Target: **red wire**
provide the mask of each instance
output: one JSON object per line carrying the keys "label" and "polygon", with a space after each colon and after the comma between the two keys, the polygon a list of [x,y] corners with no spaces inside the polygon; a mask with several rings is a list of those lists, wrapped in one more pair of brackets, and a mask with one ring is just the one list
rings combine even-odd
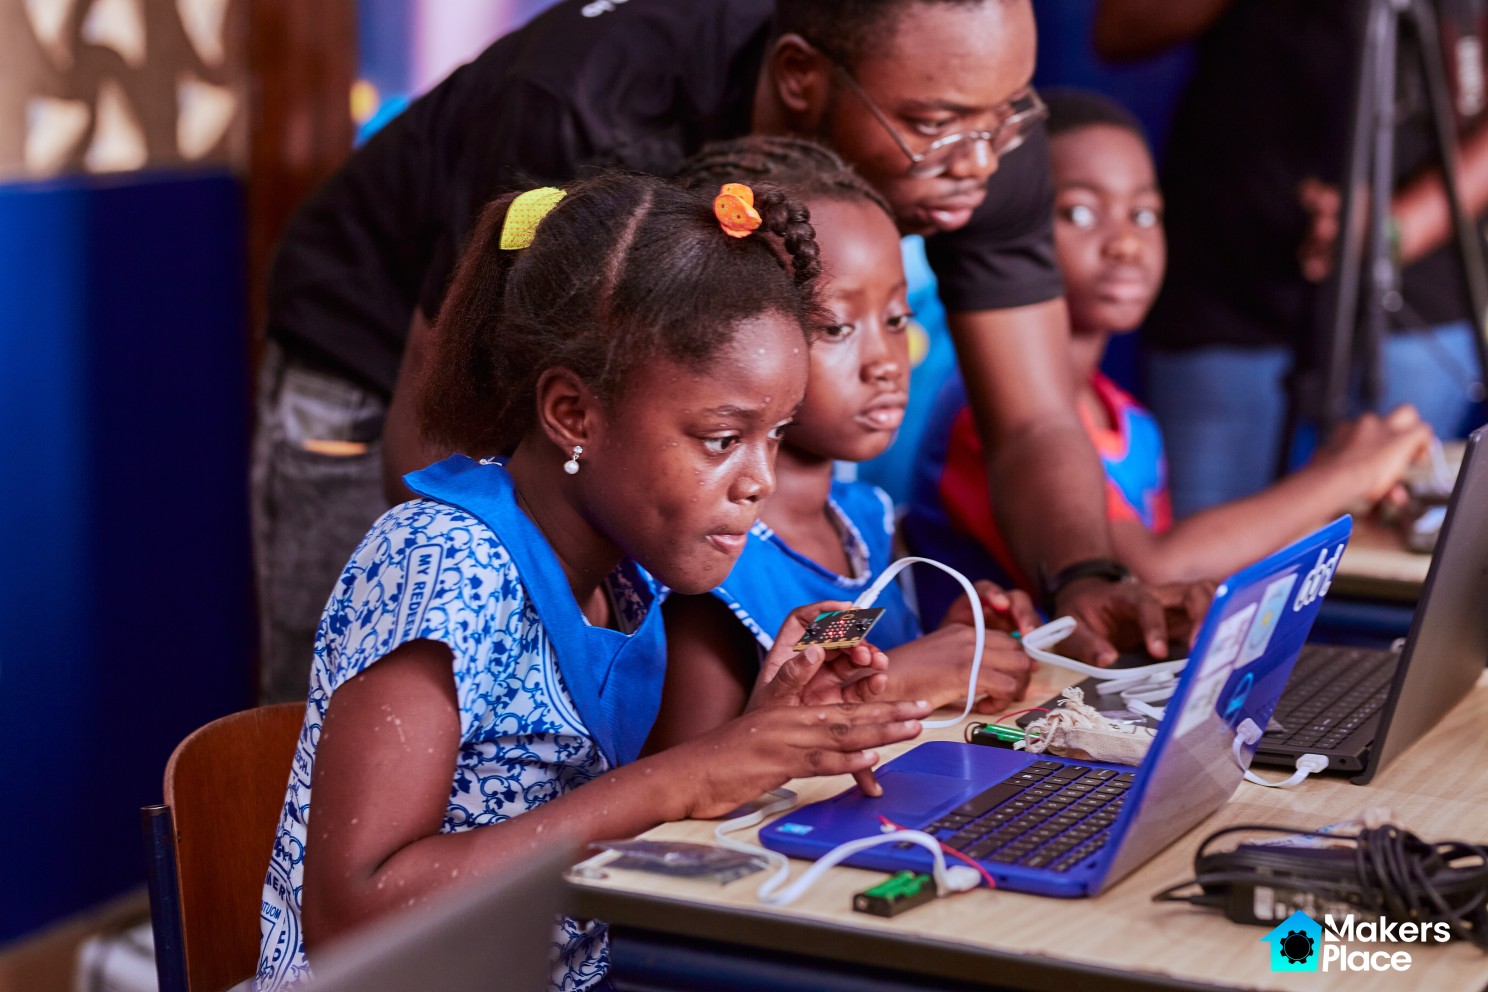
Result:
{"label": "red wire", "polygon": [[1050,713],[1051,709],[1044,707],[1027,707],[1001,716],[996,722],[999,725],[1012,718],[1031,712],[1037,712]]}
{"label": "red wire", "polygon": [[[945,853],[953,856],[965,862],[977,870],[989,888],[997,888],[995,879],[985,868],[973,859],[961,852],[952,848],[937,840],[937,843]],[[881,823],[895,830],[905,830],[909,829],[890,820],[881,814],[879,818]]]}

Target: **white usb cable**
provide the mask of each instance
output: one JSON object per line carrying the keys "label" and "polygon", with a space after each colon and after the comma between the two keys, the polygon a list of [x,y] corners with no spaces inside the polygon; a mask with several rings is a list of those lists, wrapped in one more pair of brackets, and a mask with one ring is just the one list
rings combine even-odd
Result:
{"label": "white usb cable", "polygon": [[[1302,783],[1311,774],[1324,771],[1329,765],[1328,756],[1315,753],[1306,753],[1297,758],[1294,774],[1287,779],[1275,781],[1264,779],[1247,768],[1244,775],[1246,781],[1260,786],[1272,788],[1292,788]],[[1232,753],[1237,763],[1245,767],[1241,751],[1243,746],[1256,744],[1262,736],[1262,731],[1252,719],[1247,718],[1238,725],[1232,747]]]}
{"label": "white usb cable", "polygon": [[1099,680],[1102,695],[1118,694],[1129,711],[1160,721],[1166,710],[1153,704],[1167,700],[1176,687],[1178,676],[1187,664],[1187,658],[1153,663],[1136,668],[1112,670],[1086,664],[1048,650],[1067,638],[1078,625],[1072,617],[1065,615],[1022,636],[1021,641],[1026,653],[1035,660]]}
{"label": "white usb cable", "polygon": [[908,555],[890,564],[854,602],[854,607],[861,609],[871,606],[898,574],[911,564],[926,564],[939,568],[954,578],[961,586],[971,603],[975,635],[973,660],[968,685],[966,702],[961,715],[948,719],[922,721],[922,726],[928,729],[943,728],[957,725],[969,715],[977,697],[977,688],[985,643],[985,620],[980,598],[971,582],[954,568],[932,559]]}
{"label": "white usb cable", "polygon": [[819,859],[788,887],[780,889],[789,874],[789,859],[777,852],[733,838],[730,833],[755,826],[769,816],[794,806],[797,797],[793,791],[781,788],[766,795],[777,797],[774,801],[755,811],[717,824],[715,828],[715,840],[721,846],[765,860],[775,870],[757,889],[757,898],[766,905],[785,906],[796,900],[818,881],[825,872],[860,851],[885,843],[911,842],[929,850],[933,859],[932,873],[940,896],[977,887],[981,881],[980,872],[968,866],[948,866],[939,842],[929,834],[916,830],[888,829],[883,833],[850,841],[838,846]]}

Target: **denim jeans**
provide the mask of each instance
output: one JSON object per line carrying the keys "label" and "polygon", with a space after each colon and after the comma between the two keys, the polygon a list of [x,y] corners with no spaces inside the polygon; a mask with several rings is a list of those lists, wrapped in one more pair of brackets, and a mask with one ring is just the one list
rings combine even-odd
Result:
{"label": "denim jeans", "polygon": [[385,415],[385,402],[354,384],[296,363],[271,341],[261,375],[251,477],[256,582],[260,622],[260,703],[306,699],[317,627],[330,593],[351,555],[373,522],[388,508],[381,479],[381,437]]}
{"label": "denim jeans", "polygon": [[[1168,486],[1173,494],[1173,516],[1184,516],[1255,493],[1274,480],[1286,426],[1287,404],[1286,376],[1292,369],[1292,351],[1278,348],[1197,348],[1191,351],[1148,351],[1146,356],[1147,400],[1161,425],[1168,456]],[[1412,402],[1439,437],[1462,437],[1483,422],[1484,410],[1471,394],[1481,375],[1469,325],[1457,323],[1393,335],[1385,341],[1381,364],[1382,387],[1378,413]],[[1294,438],[1288,463],[1294,467],[1306,460],[1310,443]],[[1355,400],[1353,413],[1363,412]]]}
{"label": "denim jeans", "polygon": [[[1163,427],[1174,513],[1180,517],[1257,492],[1274,480],[1285,429],[1288,399],[1285,380],[1292,364],[1290,349],[1214,347],[1182,351],[1149,350],[1145,359],[1148,404]],[[1484,421],[1483,406],[1472,399],[1472,388],[1481,376],[1469,326],[1461,322],[1418,331],[1393,334],[1386,339],[1382,355],[1382,394],[1376,410],[1383,413],[1401,403],[1412,402],[1441,438],[1461,437]],[[1294,467],[1306,459],[1311,447],[1294,446],[1287,462]],[[1356,399],[1352,413],[1363,412]]]}

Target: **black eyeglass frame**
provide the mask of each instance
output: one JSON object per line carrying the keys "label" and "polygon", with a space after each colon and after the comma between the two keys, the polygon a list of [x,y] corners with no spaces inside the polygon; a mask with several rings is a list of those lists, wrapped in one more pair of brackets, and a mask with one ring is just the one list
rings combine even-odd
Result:
{"label": "black eyeglass frame", "polygon": [[915,152],[887,116],[872,99],[848,69],[839,62],[826,56],[883,128],[892,138],[909,160],[908,174],[915,178],[932,178],[944,174],[958,157],[968,154],[980,142],[986,143],[992,154],[1000,157],[1017,149],[1027,138],[1030,126],[1048,118],[1048,108],[1030,84],[1003,103],[1007,112],[992,130],[970,129],[954,132],[935,140],[921,152]]}

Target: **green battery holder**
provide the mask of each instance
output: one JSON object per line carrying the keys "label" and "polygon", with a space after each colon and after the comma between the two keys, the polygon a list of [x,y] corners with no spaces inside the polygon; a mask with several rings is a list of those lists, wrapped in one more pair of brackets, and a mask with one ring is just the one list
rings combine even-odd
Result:
{"label": "green battery holder", "polygon": [[855,911],[886,917],[892,917],[936,898],[937,890],[932,876],[905,870],[880,883],[853,896],[853,907]]}

